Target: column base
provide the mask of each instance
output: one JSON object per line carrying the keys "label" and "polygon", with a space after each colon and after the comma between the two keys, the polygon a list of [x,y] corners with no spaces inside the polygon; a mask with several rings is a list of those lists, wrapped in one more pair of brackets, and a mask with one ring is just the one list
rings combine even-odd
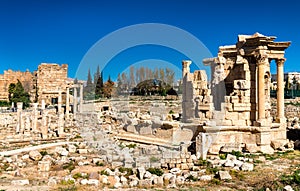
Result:
{"label": "column base", "polygon": [[265,119],[260,119],[254,122],[254,126],[261,127],[271,127],[271,124],[269,120]]}
{"label": "column base", "polygon": [[284,117],[280,117],[282,118],[276,118],[276,122],[282,124],[282,123],[286,123],[286,120],[288,120]]}

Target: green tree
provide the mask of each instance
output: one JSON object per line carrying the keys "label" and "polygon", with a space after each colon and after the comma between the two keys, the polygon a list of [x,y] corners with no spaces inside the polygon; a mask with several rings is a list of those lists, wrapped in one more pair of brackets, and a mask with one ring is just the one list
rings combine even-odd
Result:
{"label": "green tree", "polygon": [[100,68],[98,64],[97,69],[97,70],[95,74],[94,75],[94,84],[96,85],[98,81],[98,79],[101,77]]}
{"label": "green tree", "polygon": [[12,83],[9,85],[9,89],[8,91],[9,95],[9,99],[10,103],[14,102],[15,105],[15,107],[17,102],[23,102],[23,106],[24,108],[29,107],[30,101],[30,97],[29,93],[25,91],[23,86],[21,82],[18,80],[16,84]]}

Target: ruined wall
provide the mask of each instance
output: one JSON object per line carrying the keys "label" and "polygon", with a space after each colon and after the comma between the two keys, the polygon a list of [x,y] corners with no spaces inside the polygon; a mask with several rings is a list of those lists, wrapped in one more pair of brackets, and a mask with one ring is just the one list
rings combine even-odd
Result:
{"label": "ruined wall", "polygon": [[203,70],[197,70],[193,72],[195,73],[190,73],[190,67],[191,61],[182,61],[183,69],[183,81],[182,110],[183,122],[191,122],[197,120],[206,120],[211,118],[211,111],[213,110],[213,106],[211,92],[208,86],[208,82],[206,72]]}
{"label": "ruined wall", "polygon": [[[41,105],[42,100],[45,100],[46,105],[50,105],[51,103],[51,99],[53,98],[57,98],[58,96],[58,90],[62,91],[62,94],[65,94],[66,90],[67,83],[67,77],[68,65],[66,64],[62,64],[61,66],[57,64],[53,64],[43,63],[38,67],[37,76],[37,86],[38,88],[37,92],[38,96],[38,101]],[[62,101],[63,100],[65,100],[63,95]]]}
{"label": "ruined wall", "polygon": [[8,101],[8,88],[11,83],[17,83],[18,79],[21,82],[26,92],[27,91],[31,91],[33,87],[33,83],[32,78],[33,80],[33,75],[32,73],[28,71],[24,72],[18,71],[7,70],[3,72],[5,73],[1,75],[0,76],[0,100],[4,100]]}

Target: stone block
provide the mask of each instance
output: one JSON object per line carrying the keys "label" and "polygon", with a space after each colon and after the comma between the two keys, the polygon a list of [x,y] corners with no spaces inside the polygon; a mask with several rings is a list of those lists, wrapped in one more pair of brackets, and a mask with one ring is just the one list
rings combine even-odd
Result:
{"label": "stone block", "polygon": [[38,171],[43,172],[49,172],[50,170],[51,162],[49,161],[39,161],[38,164]]}
{"label": "stone block", "polygon": [[236,120],[231,122],[234,124],[232,125],[237,126],[247,126],[246,121],[247,120]]}
{"label": "stone block", "polygon": [[242,111],[240,112],[250,111],[251,109],[251,104],[249,103],[233,103],[233,111]]}
{"label": "stone block", "polygon": [[259,132],[261,133],[257,133],[256,136],[256,141],[257,145],[270,145],[271,143],[271,137],[269,132]]}
{"label": "stone block", "polygon": [[233,103],[239,103],[239,97],[237,96],[231,96],[231,98],[230,102]]}
{"label": "stone block", "polygon": [[172,154],[172,158],[175,159],[180,159],[180,152],[178,151],[172,151],[171,154]]}
{"label": "stone block", "polygon": [[250,82],[246,80],[234,80],[234,89],[239,90],[243,90],[250,89]]}
{"label": "stone block", "polygon": [[232,124],[232,120],[222,120],[221,123],[222,126],[232,126],[233,122]]}
{"label": "stone block", "polygon": [[231,112],[225,111],[225,119],[232,120],[234,121],[239,119],[239,113],[237,112]]}
{"label": "stone block", "polygon": [[239,112],[238,115],[238,119],[241,120],[249,120],[250,118],[250,112]]}
{"label": "stone block", "polygon": [[42,159],[42,155],[40,154],[41,153],[36,150],[34,150],[29,152],[29,157],[34,160],[37,161],[41,159]]}
{"label": "stone block", "polygon": [[287,140],[272,140],[271,143],[272,148],[276,150],[277,149],[283,146],[287,143]]}
{"label": "stone block", "polygon": [[11,185],[20,186],[29,185],[29,180],[27,179],[24,179],[20,180],[13,180],[11,181]]}
{"label": "stone block", "polygon": [[88,150],[86,149],[78,149],[78,153],[81,154],[87,154],[88,152]]}
{"label": "stone block", "polygon": [[172,154],[171,151],[167,150],[166,150],[162,152],[162,155],[163,159],[171,159],[172,158]]}
{"label": "stone block", "polygon": [[149,126],[140,127],[139,132],[141,135],[151,135],[152,134],[152,130],[151,125]]}
{"label": "stone block", "polygon": [[218,175],[220,179],[221,180],[231,180],[232,178],[228,171],[218,171]]}

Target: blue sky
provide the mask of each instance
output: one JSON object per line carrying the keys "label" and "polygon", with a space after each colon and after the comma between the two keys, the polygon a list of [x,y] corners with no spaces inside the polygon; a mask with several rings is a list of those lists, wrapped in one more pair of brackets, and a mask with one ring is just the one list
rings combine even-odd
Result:
{"label": "blue sky", "polygon": [[[215,57],[220,45],[235,44],[238,34],[252,34],[257,32],[267,35],[277,36],[277,41],[292,41],[292,45],[286,51],[285,71],[300,71],[298,58],[300,50],[300,15],[299,11],[300,3],[295,0],[285,0],[261,1],[257,0],[247,1],[229,1],[172,0],[111,0],[107,1],[59,0],[29,0],[25,1],[7,0],[0,0],[0,73],[8,69],[26,71],[26,68],[33,72],[41,62],[58,63],[69,63],[69,77],[75,77],[78,68],[84,56],[96,42],[113,32],[127,26],[145,23],[160,23],[176,27],[189,33],[201,41]],[[181,60],[190,58],[180,52],[163,47],[144,45],[128,49],[117,55],[108,63],[104,72],[106,78],[109,73],[113,78],[132,64],[139,63],[143,60],[162,60],[180,67]],[[272,64],[272,71],[275,72],[275,64]]]}

